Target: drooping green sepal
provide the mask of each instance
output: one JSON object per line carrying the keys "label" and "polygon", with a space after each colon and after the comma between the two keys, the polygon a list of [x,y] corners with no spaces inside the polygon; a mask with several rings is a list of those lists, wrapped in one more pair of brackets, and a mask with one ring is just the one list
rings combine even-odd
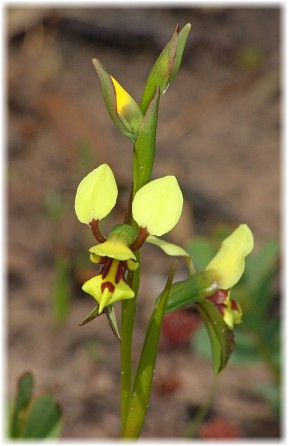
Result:
{"label": "drooping green sepal", "polygon": [[[190,276],[185,280],[174,283],[171,287],[166,307],[166,312],[170,312],[187,305],[194,303],[200,299],[213,295],[218,289],[217,283],[215,282],[213,274],[206,272],[200,272]],[[160,299],[161,295],[157,298]]]}
{"label": "drooping green sepal", "polygon": [[99,78],[106,108],[111,118],[122,134],[130,139],[133,143],[136,141],[138,130],[143,118],[143,115],[137,103],[120,85],[108,72],[98,59],[93,59],[92,61]]}
{"label": "drooping green sepal", "polygon": [[162,51],[151,70],[147,80],[145,88],[142,97],[140,105],[141,111],[145,114],[158,85],[160,86],[160,93],[163,94],[167,89],[169,85],[175,77],[179,69],[181,62],[184,49],[189,32],[192,26],[188,23],[180,32],[178,24],[170,40]]}
{"label": "drooping green sepal", "polygon": [[[170,312],[187,305],[191,304],[195,304],[204,322],[209,334],[212,352],[213,364],[213,369],[216,374],[220,372],[225,366],[234,348],[234,337],[233,332],[224,321],[223,316],[214,304],[207,298],[213,295],[219,289],[214,279],[215,276],[210,272],[200,272],[192,275],[185,280],[174,283],[171,287],[166,307],[166,312]],[[158,298],[160,300],[161,294]]]}
{"label": "drooping green sepal", "polygon": [[136,192],[149,181],[152,172],[155,154],[155,147],[158,112],[160,93],[159,87],[157,87],[154,96],[149,105],[146,113],[139,129],[137,139],[134,148],[134,170],[133,174],[134,180],[134,192]]}
{"label": "drooping green sepal", "polygon": [[129,403],[126,420],[122,434],[123,438],[138,439],[147,410],[149,402],[157,354],[162,322],[169,293],[173,279],[177,264],[176,261],[168,277],[165,288],[159,300],[156,304],[150,320],[142,350],[137,370],[133,388]]}
{"label": "drooping green sepal", "polygon": [[195,304],[207,329],[209,335],[212,353],[213,370],[215,374],[218,374],[226,365],[235,346],[233,331],[226,325],[221,314],[213,303],[206,299],[199,299]]}
{"label": "drooping green sepal", "polygon": [[104,313],[105,313],[106,316],[108,320],[110,326],[116,339],[120,341],[121,343],[121,338],[117,323],[116,317],[113,305],[110,305],[104,308],[103,313],[98,314],[99,307],[98,303],[95,308],[89,313],[79,325],[81,326],[85,325]]}

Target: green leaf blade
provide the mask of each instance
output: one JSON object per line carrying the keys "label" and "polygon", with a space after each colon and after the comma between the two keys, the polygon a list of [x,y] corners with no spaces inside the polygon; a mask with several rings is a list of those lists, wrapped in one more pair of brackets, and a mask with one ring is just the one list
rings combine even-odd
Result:
{"label": "green leaf blade", "polygon": [[53,395],[46,394],[39,397],[33,402],[27,414],[25,425],[23,433],[23,438],[30,439],[37,439],[50,437],[51,433],[59,435],[59,425],[61,418],[61,411],[59,405],[55,401]]}
{"label": "green leaf blade", "polygon": [[18,379],[18,388],[17,393],[14,404],[14,409],[12,415],[10,434],[11,438],[17,438],[21,437],[21,433],[23,429],[23,416],[31,400],[34,386],[34,382],[33,377],[31,372],[26,372]]}

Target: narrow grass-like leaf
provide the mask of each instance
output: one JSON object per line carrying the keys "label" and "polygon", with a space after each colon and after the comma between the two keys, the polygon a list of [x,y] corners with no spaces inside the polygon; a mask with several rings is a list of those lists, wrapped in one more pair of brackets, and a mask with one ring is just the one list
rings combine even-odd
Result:
{"label": "narrow grass-like leaf", "polygon": [[170,273],[164,290],[156,305],[151,317],[147,331],[140,358],[134,383],[132,394],[130,398],[126,420],[123,432],[123,438],[137,438],[140,434],[141,430],[147,410],[149,402],[157,354],[162,322],[169,293],[173,279],[177,263],[176,261]]}

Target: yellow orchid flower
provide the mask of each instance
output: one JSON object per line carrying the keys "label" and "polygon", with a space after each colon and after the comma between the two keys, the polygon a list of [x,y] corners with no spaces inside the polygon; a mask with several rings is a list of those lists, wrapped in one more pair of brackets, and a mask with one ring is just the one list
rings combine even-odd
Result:
{"label": "yellow orchid flower", "polygon": [[245,224],[240,224],[233,233],[224,240],[218,252],[208,265],[205,270],[213,274],[218,287],[218,291],[208,298],[218,309],[223,316],[224,322],[232,329],[234,325],[241,322],[242,314],[242,310],[239,304],[234,300],[230,299],[230,289],[240,280],[245,268],[245,257],[252,251],[254,244],[253,235],[249,227]]}
{"label": "yellow orchid flower", "polygon": [[105,307],[119,300],[134,298],[134,293],[127,284],[125,279],[128,270],[136,270],[138,266],[134,252],[141,248],[147,237],[151,236],[153,242],[170,255],[187,255],[186,251],[155,237],[169,232],[177,223],[181,214],[183,203],[183,196],[175,176],[168,176],[154,180],[142,187],[135,195],[132,205],[132,215],[139,227],[139,230],[129,225],[116,225],[109,234],[107,239],[103,236],[99,228],[99,221],[105,217],[113,208],[116,202],[118,192],[116,182],[112,171],[108,165],[103,164],[87,175],[80,183],[76,192],[75,205],[76,215],[81,222],[90,226],[94,235],[101,244],[90,248],[90,260],[101,265],[100,273],[88,281],[83,285],[82,289],[93,296],[99,304],[98,314],[102,312]]}
{"label": "yellow orchid flower", "polygon": [[101,314],[105,307],[119,300],[129,299],[134,297],[135,293],[130,288],[125,281],[125,263],[118,260],[109,259],[105,264],[101,272],[96,276],[85,282],[82,288],[84,291],[93,296],[99,305],[98,313]]}

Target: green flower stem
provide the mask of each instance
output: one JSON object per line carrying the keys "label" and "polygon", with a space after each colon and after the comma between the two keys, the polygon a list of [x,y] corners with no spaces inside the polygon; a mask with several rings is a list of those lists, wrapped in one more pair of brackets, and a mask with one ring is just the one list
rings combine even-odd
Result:
{"label": "green flower stem", "polygon": [[135,293],[135,298],[127,300],[123,300],[121,303],[121,341],[120,361],[121,377],[120,381],[121,391],[121,414],[122,432],[124,427],[131,393],[132,382],[132,354],[133,332],[135,315],[136,305],[136,300],[139,288],[140,276],[140,252],[136,252],[135,255],[139,264],[139,268],[133,272],[129,272],[127,282],[131,288]]}
{"label": "green flower stem", "polygon": [[122,429],[122,438],[129,439],[135,439],[139,437],[149,404],[153,378],[154,374],[159,342],[163,317],[165,313],[165,309],[171,286],[176,268],[177,260],[171,270],[160,300],[156,304],[150,319],[145,338],[133,386],[133,390],[130,399],[124,427]]}

